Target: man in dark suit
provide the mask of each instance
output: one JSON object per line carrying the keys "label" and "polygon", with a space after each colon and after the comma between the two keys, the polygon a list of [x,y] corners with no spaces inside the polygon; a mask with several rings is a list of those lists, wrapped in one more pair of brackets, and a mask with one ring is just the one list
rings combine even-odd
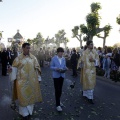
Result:
{"label": "man in dark suit", "polygon": [[10,66],[11,64],[12,66],[12,56],[11,55],[12,51],[8,48],[7,49],[7,58]]}
{"label": "man in dark suit", "polygon": [[1,56],[2,52],[0,50],[0,64],[1,62]]}
{"label": "man in dark suit", "polygon": [[71,76],[76,77],[77,77],[77,65],[78,57],[76,53],[76,49],[75,51],[74,49],[71,57],[71,61],[73,73],[73,75]]}
{"label": "man in dark suit", "polygon": [[5,76],[7,75],[7,61],[8,63],[7,58],[7,53],[6,48],[4,48],[2,54],[1,55],[2,67],[2,75]]}

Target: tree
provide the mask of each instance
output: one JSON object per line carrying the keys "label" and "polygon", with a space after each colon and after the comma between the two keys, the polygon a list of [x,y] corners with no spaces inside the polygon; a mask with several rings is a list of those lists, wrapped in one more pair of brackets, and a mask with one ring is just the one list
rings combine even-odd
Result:
{"label": "tree", "polygon": [[49,43],[55,43],[55,38],[53,37],[49,39]]}
{"label": "tree", "polygon": [[34,49],[34,45],[40,46],[41,47],[44,41],[44,39],[41,34],[40,31],[36,36],[35,38],[31,39],[27,39],[27,42],[31,44],[33,47],[33,51]]}
{"label": "tree", "polygon": [[0,32],[0,41],[2,37],[2,32],[4,31]]}
{"label": "tree", "polygon": [[2,33],[0,33],[0,37],[2,37]]}
{"label": "tree", "polygon": [[116,19],[116,23],[120,25],[120,14]]}
{"label": "tree", "polygon": [[112,46],[115,48],[116,48],[120,47],[120,43],[116,43]]}
{"label": "tree", "polygon": [[82,33],[86,35],[87,36],[83,39],[86,40],[93,40],[94,35],[95,36],[106,29],[106,26],[102,28],[98,27],[100,26],[100,20],[101,18],[98,12],[101,8],[100,3],[92,3],[91,6],[91,13],[89,13],[86,17],[86,21],[87,25],[83,24],[80,25],[81,34]]}
{"label": "tree", "polygon": [[66,50],[67,44],[69,41],[69,39],[65,37],[62,39],[62,44],[63,42]]}
{"label": "tree", "polygon": [[76,38],[77,38],[80,43],[80,47],[82,47],[82,40],[83,42],[82,37],[82,32],[81,34],[79,26],[75,26],[72,30],[73,36],[71,37]]}
{"label": "tree", "polygon": [[36,45],[41,47],[43,45],[44,41],[44,39],[41,33],[40,32],[36,35],[36,39],[35,37],[34,41]]}
{"label": "tree", "polygon": [[109,35],[111,28],[111,26],[110,25],[106,25],[104,30],[103,33],[104,31],[104,36],[103,37],[99,34],[95,35],[99,38],[102,38],[103,40],[103,48],[104,48],[106,43],[106,39]]}
{"label": "tree", "polygon": [[38,42],[36,38],[32,39],[27,39],[27,42],[33,46],[33,51],[34,49],[34,45],[38,43],[36,42]]}
{"label": "tree", "polygon": [[33,41],[32,43],[32,39],[27,39],[27,42],[32,45]]}
{"label": "tree", "polygon": [[57,34],[55,34],[55,42],[58,48],[59,46],[60,48],[60,43],[62,43],[62,41],[65,35],[66,34],[64,30],[59,30]]}
{"label": "tree", "polygon": [[49,36],[45,39],[45,41],[44,42],[46,46],[46,49],[50,41]]}

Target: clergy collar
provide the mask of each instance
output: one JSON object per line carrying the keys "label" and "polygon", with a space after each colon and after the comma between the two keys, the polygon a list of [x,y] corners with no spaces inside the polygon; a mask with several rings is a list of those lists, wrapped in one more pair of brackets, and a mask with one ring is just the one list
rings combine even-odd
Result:
{"label": "clergy collar", "polygon": [[93,49],[91,50],[87,48],[88,52],[92,52],[93,54]]}
{"label": "clergy collar", "polygon": [[31,56],[29,54],[27,55],[23,53],[24,56]]}
{"label": "clergy collar", "polygon": [[22,53],[22,57],[29,56],[30,58],[34,58],[33,57],[31,53],[28,54],[30,55],[24,55],[26,54]]}

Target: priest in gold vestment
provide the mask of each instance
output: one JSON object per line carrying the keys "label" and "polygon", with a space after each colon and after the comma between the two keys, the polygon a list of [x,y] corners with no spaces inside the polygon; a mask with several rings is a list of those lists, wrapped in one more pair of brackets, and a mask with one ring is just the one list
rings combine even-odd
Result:
{"label": "priest in gold vestment", "polygon": [[42,98],[40,88],[40,84],[39,84],[41,80],[41,72],[39,64],[35,56],[34,56],[29,52],[30,50],[30,45],[29,43],[25,43],[22,45],[23,53],[17,57],[16,58],[13,63],[12,66],[13,67],[9,70],[10,72],[11,80],[14,81],[13,95],[13,99],[16,100],[18,100],[19,106],[19,114],[23,116],[23,118],[26,118],[26,120],[29,115],[32,115],[34,104],[37,102],[41,102],[42,100]]}
{"label": "priest in gold vestment", "polygon": [[93,99],[93,93],[96,83],[96,66],[99,66],[99,57],[96,51],[96,50],[93,49],[93,42],[91,41],[87,41],[87,48],[83,53],[81,57],[78,62],[78,67],[79,65],[83,66],[81,68],[80,80],[82,85],[82,91],[83,89],[82,94],[85,98],[86,97],[91,104],[94,104]]}

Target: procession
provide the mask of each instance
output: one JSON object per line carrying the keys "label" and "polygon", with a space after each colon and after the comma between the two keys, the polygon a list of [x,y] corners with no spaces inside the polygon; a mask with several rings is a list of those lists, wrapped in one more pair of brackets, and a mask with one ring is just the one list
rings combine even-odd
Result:
{"label": "procession", "polygon": [[[41,32],[37,32],[36,37],[32,38],[28,37],[29,38],[23,37],[25,34],[25,32],[20,26],[21,30],[17,29],[17,33],[12,33],[12,37],[8,37],[5,33],[5,31],[0,31],[0,99],[0,120],[120,120],[120,112],[119,114],[120,107],[119,95],[120,87],[120,44],[118,43],[107,43],[106,38],[108,38],[111,33],[113,26],[109,24],[105,24],[104,28],[100,28],[100,15],[98,11],[101,9],[101,3],[94,2],[90,4],[91,12],[87,15],[85,20],[87,24],[82,24],[79,26],[74,26],[71,30],[71,38],[67,36],[67,32],[63,29],[59,29],[57,33],[52,37],[48,35],[44,37]],[[120,26],[120,16],[116,17],[116,24]],[[102,45],[93,38],[103,39]],[[104,37],[99,33],[104,32]],[[0,3],[4,4],[4,1],[0,1]],[[5,37],[7,37],[7,41],[5,43]],[[21,34],[22,30],[24,32]],[[113,42],[115,40],[110,40]],[[31,1],[31,5],[33,4]]]}

